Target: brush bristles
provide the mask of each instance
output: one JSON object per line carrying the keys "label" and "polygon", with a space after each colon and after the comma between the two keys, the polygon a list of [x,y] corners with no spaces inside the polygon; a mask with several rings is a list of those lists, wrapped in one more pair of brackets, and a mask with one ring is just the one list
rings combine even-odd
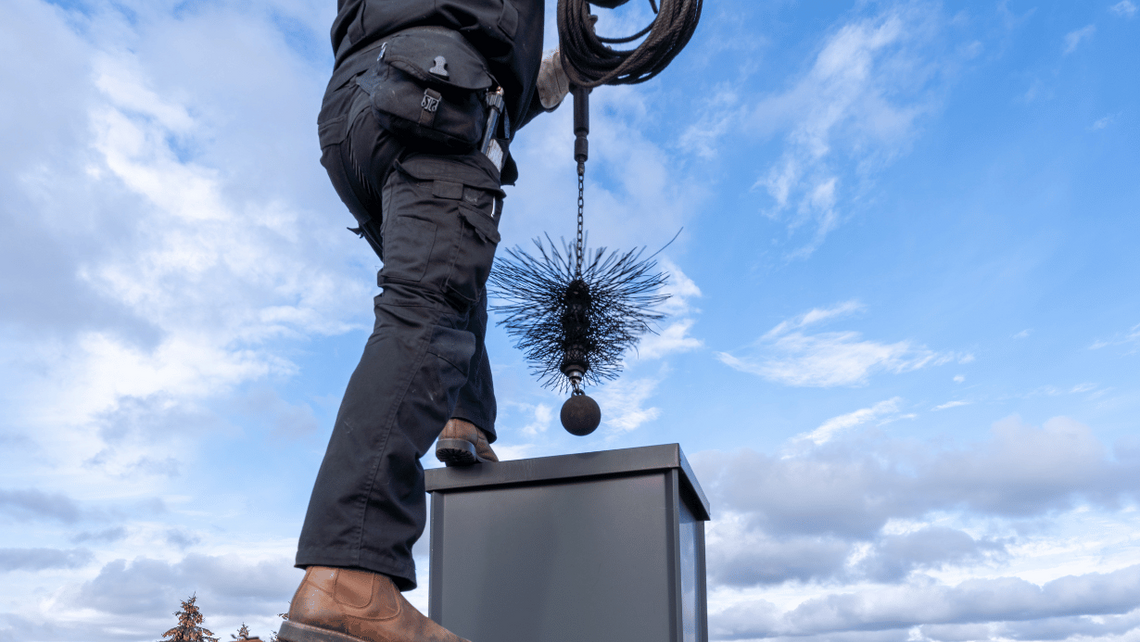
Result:
{"label": "brush bristles", "polygon": [[581,275],[576,274],[574,248],[567,242],[562,251],[546,236],[549,249],[538,239],[533,240],[539,252],[533,256],[517,248],[506,249],[506,258],[496,262],[488,283],[491,295],[502,303],[492,304],[489,309],[504,316],[498,322],[516,342],[515,347],[523,351],[541,385],[565,392],[572,387],[560,369],[569,348],[562,318],[567,311],[566,291],[572,281],[579,278],[589,286],[588,326],[585,342],[578,338],[576,347],[583,350],[589,367],[583,378],[583,383],[594,384],[615,378],[621,371],[621,356],[627,348],[634,347],[643,333],[653,331],[649,324],[665,316],[653,309],[669,296],[658,292],[668,279],[665,273],[656,271],[656,260],[640,260],[645,248],[622,253],[612,252],[607,255],[605,248],[584,252]]}

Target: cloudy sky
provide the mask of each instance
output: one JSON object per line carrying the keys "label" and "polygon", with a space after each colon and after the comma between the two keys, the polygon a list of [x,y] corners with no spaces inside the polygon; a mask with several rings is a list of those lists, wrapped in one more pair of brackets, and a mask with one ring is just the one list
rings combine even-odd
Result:
{"label": "cloudy sky", "polygon": [[[874,1],[708,0],[700,30],[668,71],[646,85],[595,91],[586,213],[591,245],[656,249],[683,230],[660,259],[671,274],[669,316],[627,361],[623,377],[590,393],[602,403],[604,424],[589,438],[572,438],[557,423],[560,396],[540,389],[500,328],[489,336],[500,406],[500,456],[514,458],[680,442],[713,504],[708,536],[710,635],[715,640],[957,641],[962,640],[1140,640],[1140,299],[1135,295],[1140,269],[1140,8],[1135,0]],[[208,627],[227,640],[243,621],[267,638],[301,577],[291,561],[309,493],[343,390],[370,330],[377,258],[344,228],[352,223],[318,163],[315,117],[330,67],[331,0],[2,0],[0,18],[0,641],[152,641],[173,624],[179,600],[196,593]],[[505,247],[572,234],[575,203],[570,110],[562,109],[524,128],[514,148],[523,176],[509,192],[502,227]],[[636,0],[601,20],[605,33],[629,34],[649,16],[647,3]],[[556,41],[550,5],[546,42]],[[410,599],[426,608],[423,588]]]}

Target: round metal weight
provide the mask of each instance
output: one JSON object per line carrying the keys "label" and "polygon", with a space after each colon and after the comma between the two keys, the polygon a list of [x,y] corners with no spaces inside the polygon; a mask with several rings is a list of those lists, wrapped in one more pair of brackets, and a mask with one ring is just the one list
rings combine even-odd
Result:
{"label": "round metal weight", "polygon": [[591,4],[605,8],[613,9],[626,3],[629,0],[588,0]]}
{"label": "round metal weight", "polygon": [[585,436],[593,432],[600,424],[601,413],[598,404],[591,398],[583,394],[574,394],[564,404],[561,410],[560,416],[562,424],[567,431],[577,436]]}

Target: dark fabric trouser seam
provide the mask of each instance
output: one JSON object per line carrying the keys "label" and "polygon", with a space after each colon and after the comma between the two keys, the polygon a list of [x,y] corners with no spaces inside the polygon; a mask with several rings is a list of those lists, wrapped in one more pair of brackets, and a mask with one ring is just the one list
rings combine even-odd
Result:
{"label": "dark fabric trouser seam", "polygon": [[[384,418],[383,443],[377,450],[375,461],[370,474],[370,481],[366,493],[362,496],[361,513],[359,523],[360,532],[356,548],[358,556],[364,551],[364,537],[368,500],[373,494],[377,477],[383,460],[392,431],[395,427],[396,416],[406,397],[408,389],[415,377],[421,370],[428,354],[432,333],[428,332],[420,342],[422,345],[417,347],[418,356],[415,367],[409,369],[406,380],[401,384],[398,400],[392,404],[388,417]],[[436,321],[431,327],[438,326],[438,316]]]}

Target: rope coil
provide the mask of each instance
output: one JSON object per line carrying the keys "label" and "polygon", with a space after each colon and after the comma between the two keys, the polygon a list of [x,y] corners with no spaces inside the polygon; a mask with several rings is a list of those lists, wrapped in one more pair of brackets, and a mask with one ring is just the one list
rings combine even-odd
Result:
{"label": "rope coil", "polygon": [[[599,37],[595,32],[596,15],[591,14],[589,0],[558,0],[557,19],[561,54],[570,84],[590,88],[602,85],[636,84],[647,81],[663,71],[687,44],[693,35],[701,15],[703,0],[660,0],[660,8],[655,0],[648,0],[656,16],[649,25],[636,34],[622,38]],[[634,49],[616,50],[608,45],[632,42],[644,36],[645,40]]]}

